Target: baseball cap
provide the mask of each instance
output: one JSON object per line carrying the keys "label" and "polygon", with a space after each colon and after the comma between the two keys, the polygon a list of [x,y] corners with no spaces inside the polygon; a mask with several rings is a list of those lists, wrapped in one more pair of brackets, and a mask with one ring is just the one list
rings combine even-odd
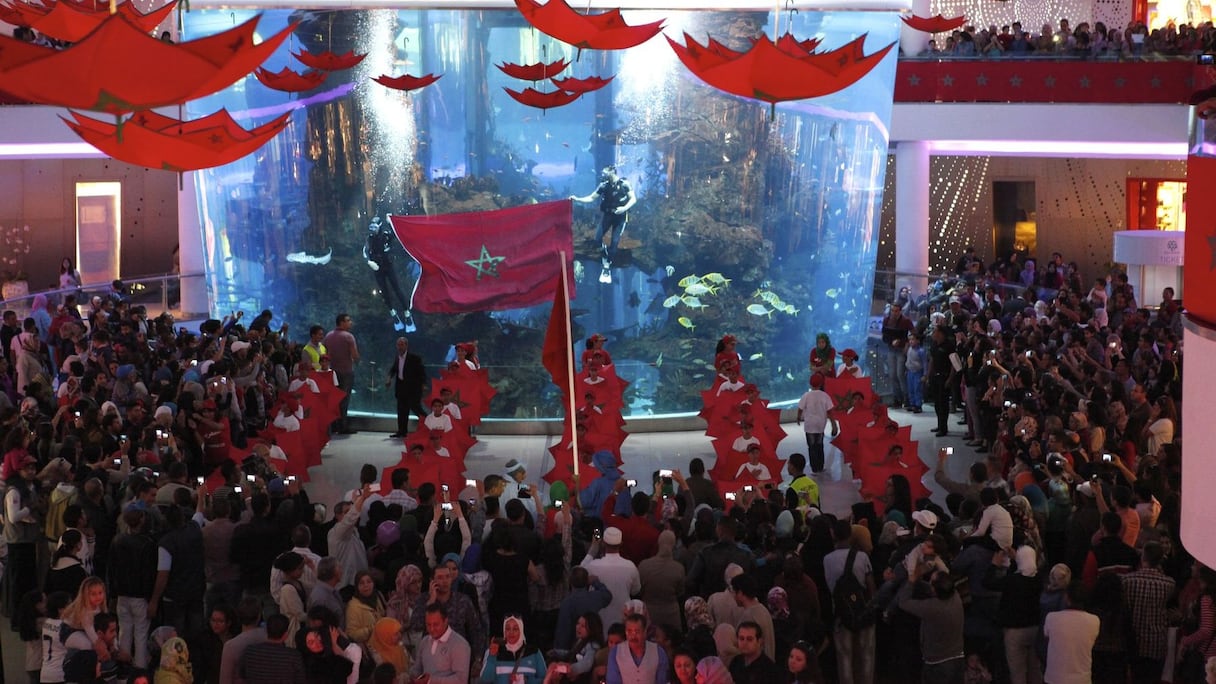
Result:
{"label": "baseball cap", "polygon": [[912,513],[912,517],[913,521],[928,530],[934,530],[938,523],[938,518],[932,511],[926,510],[919,510]]}

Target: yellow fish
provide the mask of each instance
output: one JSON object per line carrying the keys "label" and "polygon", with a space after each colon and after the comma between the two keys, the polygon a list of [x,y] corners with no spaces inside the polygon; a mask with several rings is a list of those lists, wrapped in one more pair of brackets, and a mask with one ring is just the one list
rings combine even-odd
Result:
{"label": "yellow fish", "polygon": [[678,282],[678,287],[687,287],[692,284],[700,281],[700,278],[694,274],[695,275],[690,275],[683,278]]}
{"label": "yellow fish", "polygon": [[695,330],[695,326],[689,318],[685,317],[680,317],[676,320],[680,325],[691,330]]}

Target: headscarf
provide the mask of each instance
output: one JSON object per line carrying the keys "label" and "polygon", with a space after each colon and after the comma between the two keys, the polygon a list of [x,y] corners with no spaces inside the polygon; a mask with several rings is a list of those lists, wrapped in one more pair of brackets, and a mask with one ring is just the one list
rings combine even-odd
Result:
{"label": "headscarf", "polygon": [[1072,577],[1071,570],[1066,564],[1058,563],[1051,568],[1049,574],[1047,591],[1060,591],[1066,589],[1071,582]]}
{"label": "headscarf", "polygon": [[550,503],[549,508],[555,508],[554,502],[559,501],[566,501],[569,497],[569,491],[567,485],[561,481],[557,481],[550,485],[549,490],[549,497]]}
{"label": "headscarf", "polygon": [[778,539],[791,537],[794,531],[795,519],[792,512],[789,509],[781,511],[775,522],[775,532]]}
{"label": "headscarf", "polygon": [[164,643],[161,648],[160,667],[159,669],[172,674],[187,683],[193,682],[193,677],[188,648],[184,639],[175,636]]}
{"label": "headscarf", "polygon": [[733,684],[733,679],[722,659],[715,656],[709,656],[700,660],[697,664],[696,670],[697,680],[699,684]]}
{"label": "headscarf", "polygon": [[478,543],[474,542],[466,549],[460,565],[460,570],[463,575],[470,575],[479,572],[481,569],[482,546]]}
{"label": "headscarf", "polygon": [[690,596],[684,603],[684,611],[687,625],[690,630],[696,627],[703,626],[712,628],[714,625],[714,620],[711,614],[707,603],[705,599],[699,596]]}
{"label": "headscarf", "polygon": [[721,623],[714,629],[713,636],[718,656],[724,662],[729,661],[739,654],[737,643],[735,626],[727,623]]}
{"label": "headscarf", "polygon": [[784,588],[777,586],[773,586],[769,591],[767,595],[767,606],[769,611],[774,619],[788,619],[790,616],[790,610],[788,594]]}
{"label": "headscarf", "polygon": [[410,564],[401,568],[397,574],[395,582],[395,589],[390,596],[387,607],[390,615],[401,622],[408,620],[408,613],[413,608],[422,592],[420,583],[418,592],[411,592],[410,585],[412,580],[417,579],[421,582],[423,576],[418,566]]}
{"label": "headscarf", "polygon": [[673,559],[673,553],[676,542],[675,534],[670,530],[665,530],[658,536],[656,557],[660,558],[669,559]]}
{"label": "headscarf", "polygon": [[[522,618],[515,616],[508,616],[503,621],[503,631],[504,639],[503,644],[513,657],[518,658],[526,643],[526,639],[524,633],[524,624]],[[508,623],[513,621],[518,624],[519,632],[519,639],[514,642],[506,641],[506,627]]]}
{"label": "headscarf", "polygon": [[391,663],[398,673],[405,672],[409,666],[408,656],[400,643],[400,637],[402,629],[402,623],[394,618],[387,617],[379,619],[375,624],[368,645],[380,658],[384,662]]}
{"label": "headscarf", "polygon": [[1025,544],[1016,550],[1015,559],[1017,567],[1017,572],[1025,577],[1032,578],[1037,575],[1037,556],[1034,548],[1029,544]]}

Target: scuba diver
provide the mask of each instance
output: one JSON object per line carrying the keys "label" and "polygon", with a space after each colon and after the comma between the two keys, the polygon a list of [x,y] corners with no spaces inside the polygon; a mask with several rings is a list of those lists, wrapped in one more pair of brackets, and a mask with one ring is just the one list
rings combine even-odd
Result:
{"label": "scuba diver", "polygon": [[[406,297],[402,290],[393,267],[392,248],[397,239],[390,224],[383,222],[379,216],[374,216],[369,226],[366,242],[363,249],[363,255],[369,267],[374,271],[377,285],[394,320],[395,331],[414,332],[416,328],[410,310],[410,299]],[[399,309],[395,307],[392,298],[394,293],[401,306],[400,311],[404,312],[403,318],[398,314]]]}
{"label": "scuba diver", "polygon": [[612,283],[610,269],[627,222],[627,211],[638,201],[627,180],[619,177],[615,166],[608,166],[603,169],[600,183],[594,192],[584,197],[570,196],[571,200],[582,203],[588,203],[599,197],[602,218],[597,237],[602,249],[600,283]]}

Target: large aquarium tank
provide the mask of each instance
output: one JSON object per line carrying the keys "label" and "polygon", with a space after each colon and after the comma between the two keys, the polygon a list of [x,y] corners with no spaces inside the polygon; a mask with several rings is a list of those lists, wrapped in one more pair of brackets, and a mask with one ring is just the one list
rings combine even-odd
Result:
{"label": "large aquarium tank", "polygon": [[[776,104],[726,94],[704,83],[682,64],[664,36],[683,44],[685,32],[704,46],[709,38],[735,51],[746,51],[757,36],[791,33],[797,40],[817,39],[819,52],[857,43],[866,56],[898,41],[898,13],[879,11],[623,11],[629,25],[664,20],[663,34],[625,51],[581,51],[534,30],[511,4],[499,9],[443,9],[262,11],[257,34],[265,38],[294,24],[291,35],[264,67],[303,69],[291,52],[366,53],[362,62],[299,94],[269,89],[252,76],[186,108],[191,118],[225,107],[247,128],[290,111],[291,125],[262,149],[234,164],[195,173],[212,315],[269,309],[301,344],[314,323],[331,328],[339,311],[351,314],[361,353],[351,411],[391,415],[396,404],[383,383],[399,335],[406,334],[435,377],[458,342],[475,340],[497,394],[491,405],[491,419],[558,418],[562,403],[540,362],[550,305],[503,311],[403,315],[420,270],[399,243],[392,245],[392,271],[402,288],[383,291],[363,252],[374,216],[485,211],[591,194],[609,166],[628,182],[636,196],[611,266],[611,282],[602,282],[599,203],[573,204],[574,338],[604,333],[619,376],[629,381],[625,412],[629,418],[695,413],[701,406],[700,391],[712,385],[715,344],[725,333],[737,337],[744,376],[775,404],[796,401],[808,384],[808,353],[817,333],[828,333],[836,349],[864,348],[871,298],[896,61],[893,49],[861,80],[831,95]],[[495,65],[570,61],[562,76],[613,78],[606,86],[561,107],[542,110],[516,102],[504,89],[553,91],[553,86],[510,78]],[[195,10],[184,13],[183,40],[220,32],[255,16],[250,10]],[[386,88],[371,79],[404,74],[441,76],[434,84],[408,93]]]}

